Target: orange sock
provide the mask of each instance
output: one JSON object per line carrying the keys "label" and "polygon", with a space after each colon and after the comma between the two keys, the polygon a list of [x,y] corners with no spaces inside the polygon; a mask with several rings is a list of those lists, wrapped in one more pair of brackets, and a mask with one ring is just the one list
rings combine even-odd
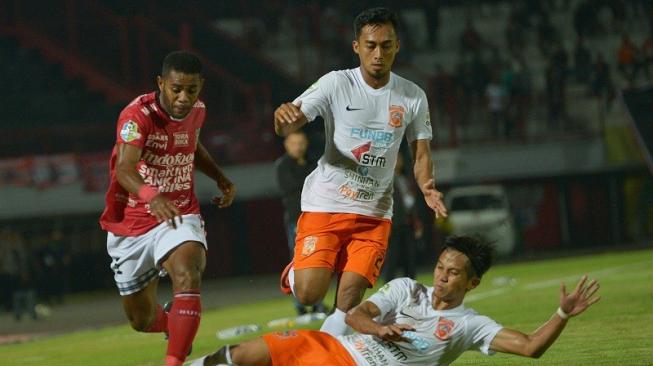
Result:
{"label": "orange sock", "polygon": [[199,290],[189,290],[175,293],[172,307],[168,315],[168,327],[169,337],[168,346],[166,354],[166,366],[178,366],[182,365],[188,353],[200,323],[201,313],[201,300]]}

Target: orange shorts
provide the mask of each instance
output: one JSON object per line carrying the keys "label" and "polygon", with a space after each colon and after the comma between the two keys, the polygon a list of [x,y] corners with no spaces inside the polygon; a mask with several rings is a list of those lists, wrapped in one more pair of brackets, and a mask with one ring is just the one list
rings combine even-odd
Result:
{"label": "orange shorts", "polygon": [[298,220],[294,256],[293,261],[295,270],[310,268],[328,268],[338,273],[347,272],[354,272],[366,278],[373,287],[380,273],[387,248],[391,227],[391,221],[357,214],[341,213],[303,212]]}
{"label": "orange shorts", "polygon": [[282,366],[354,366],[356,365],[348,352],[334,337],[327,333],[313,330],[290,330],[283,332],[268,333],[262,336],[267,345],[270,353],[273,366],[277,365]]}

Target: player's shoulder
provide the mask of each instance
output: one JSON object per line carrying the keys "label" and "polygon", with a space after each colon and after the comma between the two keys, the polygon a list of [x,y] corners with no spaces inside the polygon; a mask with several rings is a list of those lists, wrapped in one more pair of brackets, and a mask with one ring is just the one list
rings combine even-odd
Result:
{"label": "player's shoulder", "polygon": [[477,326],[486,324],[491,323],[496,323],[495,320],[486,315],[480,314],[474,309],[465,307],[465,308],[461,310],[461,317],[464,318],[468,326]]}
{"label": "player's shoulder", "polygon": [[404,289],[411,292],[424,292],[428,291],[427,287],[423,285],[415,280],[407,277],[399,277],[401,278],[396,278],[388,282],[386,286],[400,289]]}
{"label": "player's shoulder", "polygon": [[344,84],[354,85],[356,80],[355,72],[358,69],[344,69],[340,70],[334,70],[322,76],[318,82],[323,83],[338,84],[340,87]]}
{"label": "player's shoulder", "polygon": [[416,83],[393,72],[393,76],[395,85],[395,89],[396,89],[408,97],[414,98],[418,98],[425,97],[426,95],[425,91]]}
{"label": "player's shoulder", "polygon": [[149,119],[150,114],[154,112],[158,108],[156,105],[156,93],[152,92],[150,93],[141,95],[132,100],[121,112],[121,119],[126,119],[124,118],[133,119],[144,120]]}

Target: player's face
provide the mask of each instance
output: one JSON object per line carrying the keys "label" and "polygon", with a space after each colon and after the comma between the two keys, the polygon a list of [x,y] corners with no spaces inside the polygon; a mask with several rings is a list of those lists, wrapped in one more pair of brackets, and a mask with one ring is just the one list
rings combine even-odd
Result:
{"label": "player's face", "polygon": [[168,114],[174,118],[181,119],[185,117],[191,110],[198,98],[203,85],[203,80],[199,74],[187,74],[173,70],[168,73],[168,74],[157,78],[158,85],[160,92],[160,102]]}
{"label": "player's face", "polygon": [[466,292],[474,288],[478,285],[479,281],[477,277],[470,278],[468,274],[468,269],[469,261],[466,255],[458,251],[450,249],[446,249],[440,256],[434,271],[434,296],[440,300],[450,303],[457,303],[462,302]]}
{"label": "player's face", "polygon": [[369,76],[375,79],[383,79],[388,77],[396,55],[399,50],[400,44],[392,24],[390,23],[382,24],[368,24],[363,27],[357,40],[354,40],[353,45],[354,52],[358,54],[363,71]]}
{"label": "player's face", "polygon": [[294,133],[287,136],[284,142],[285,148],[289,156],[295,159],[303,158],[306,152],[308,145],[305,135],[297,133]]}

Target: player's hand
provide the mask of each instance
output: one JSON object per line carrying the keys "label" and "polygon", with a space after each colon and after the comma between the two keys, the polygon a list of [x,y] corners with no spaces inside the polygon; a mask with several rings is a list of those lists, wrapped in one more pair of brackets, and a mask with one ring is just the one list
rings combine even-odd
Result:
{"label": "player's hand", "polygon": [[430,179],[420,187],[424,195],[425,201],[430,208],[435,212],[436,218],[441,217],[447,217],[447,210],[442,200],[443,196],[442,193],[435,189],[433,179]]}
{"label": "player's hand", "polygon": [[394,342],[398,341],[402,341],[406,342],[409,340],[403,339],[402,335],[404,331],[412,331],[416,330],[411,326],[406,324],[399,324],[395,323],[390,325],[385,325],[378,328],[377,336],[385,340]]}
{"label": "player's hand", "polygon": [[218,187],[223,194],[223,197],[215,196],[212,199],[212,203],[216,204],[220,208],[225,208],[231,205],[235,197],[236,192],[236,188],[234,184],[228,179],[224,178],[217,182]]}
{"label": "player's hand", "polygon": [[182,218],[178,209],[175,204],[163,195],[158,193],[149,203],[149,209],[151,214],[156,217],[159,222],[167,221],[170,227],[176,229],[177,225],[175,219],[178,215],[179,219],[179,223],[182,223]]}
{"label": "player's hand", "polygon": [[296,105],[290,102],[284,103],[282,104],[275,110],[274,115],[275,130],[279,130],[293,124],[300,123],[304,116],[300,109],[301,101]]}
{"label": "player's hand", "polygon": [[598,282],[594,279],[587,283],[588,277],[587,275],[583,275],[573,292],[567,294],[565,284],[561,282],[560,303],[560,307],[564,312],[570,316],[575,316],[583,312],[592,305],[600,300],[600,296],[593,297],[600,287]]}

